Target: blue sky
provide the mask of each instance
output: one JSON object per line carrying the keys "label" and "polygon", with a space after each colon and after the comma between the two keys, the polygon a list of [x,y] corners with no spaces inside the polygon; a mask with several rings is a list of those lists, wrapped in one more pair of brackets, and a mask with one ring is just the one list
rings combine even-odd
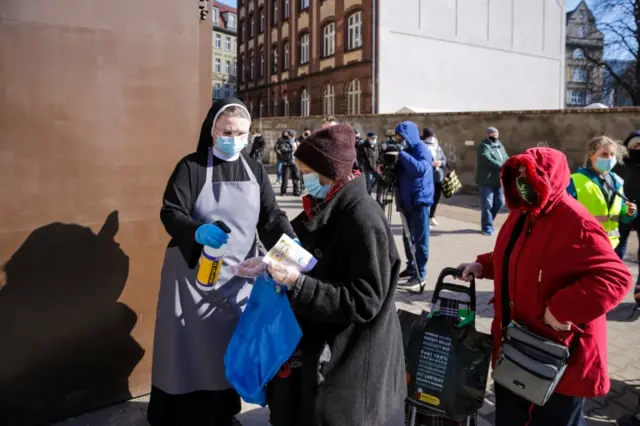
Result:
{"label": "blue sky", "polygon": [[237,0],[218,0],[219,2],[230,6],[237,7]]}

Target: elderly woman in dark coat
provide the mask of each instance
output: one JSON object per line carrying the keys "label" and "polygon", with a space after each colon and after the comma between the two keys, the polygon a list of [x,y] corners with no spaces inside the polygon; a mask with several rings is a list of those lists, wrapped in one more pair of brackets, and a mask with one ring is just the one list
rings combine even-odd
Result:
{"label": "elderly woman in dark coat", "polygon": [[268,401],[271,412],[271,424],[275,426],[374,426],[384,424],[403,404],[406,394],[404,359],[401,331],[394,301],[397,279],[401,263],[391,230],[381,210],[368,193],[364,178],[352,170],[355,153],[355,132],[348,124],[340,124],[315,132],[300,144],[296,156],[309,195],[303,198],[304,211],[291,223],[303,247],[319,259],[317,264],[307,275],[275,264],[268,269],[275,281],[289,288],[291,305],[303,331],[303,337],[296,352],[268,387]]}

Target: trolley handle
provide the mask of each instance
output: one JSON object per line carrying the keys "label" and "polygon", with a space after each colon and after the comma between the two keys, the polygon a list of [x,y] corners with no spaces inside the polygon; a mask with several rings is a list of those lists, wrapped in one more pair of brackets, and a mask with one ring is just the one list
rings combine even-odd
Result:
{"label": "trolley handle", "polygon": [[472,277],[469,287],[459,284],[445,283],[444,279],[448,277],[454,277],[458,278],[462,277],[463,270],[449,267],[442,270],[435,287],[431,303],[435,305],[440,297],[440,291],[445,290],[456,293],[460,293],[468,295],[470,300],[469,305],[471,311],[475,312],[476,308],[476,288],[475,277]]}

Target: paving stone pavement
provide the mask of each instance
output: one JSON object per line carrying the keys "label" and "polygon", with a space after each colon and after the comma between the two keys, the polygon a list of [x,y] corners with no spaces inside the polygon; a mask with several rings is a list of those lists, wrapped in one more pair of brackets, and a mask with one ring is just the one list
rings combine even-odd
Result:
{"label": "paving stone pavement", "polygon": [[[431,231],[428,283],[423,294],[415,295],[400,289],[395,297],[398,308],[418,313],[429,308],[429,302],[438,274],[443,268],[474,260],[477,254],[492,250],[496,237],[485,237],[478,232],[479,212],[474,212],[473,197],[460,197],[456,205],[443,205],[439,207],[438,221],[440,225]],[[640,334],[638,330],[638,321],[630,321],[629,317],[633,306],[633,299],[631,293],[616,310],[609,314],[609,370],[612,381],[612,390],[607,396],[588,401],[585,410],[589,426],[615,424],[616,419],[637,409],[640,392]],[[110,408],[61,422],[56,426],[146,426],[145,415],[148,398],[143,397]],[[477,284],[477,329],[488,333],[493,312],[489,304],[493,291],[492,282],[479,280]],[[239,418],[244,426],[268,426],[268,409],[245,404]],[[479,411],[478,426],[488,426],[493,424],[495,401],[493,395],[489,389],[483,408]],[[301,212],[299,197],[279,197],[279,203],[291,219]],[[399,250],[403,257],[401,221],[395,214],[392,220],[392,227]],[[404,426],[402,412],[388,422],[388,426]],[[639,265],[629,263],[635,279]],[[632,245],[630,249],[634,254],[638,247]],[[501,225],[505,214],[496,223]]]}

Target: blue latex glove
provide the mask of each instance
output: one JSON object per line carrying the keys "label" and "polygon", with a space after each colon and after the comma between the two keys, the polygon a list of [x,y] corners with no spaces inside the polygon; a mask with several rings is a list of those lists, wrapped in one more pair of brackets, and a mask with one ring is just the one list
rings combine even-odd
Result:
{"label": "blue latex glove", "polygon": [[218,226],[214,224],[206,224],[200,226],[196,231],[195,237],[197,242],[202,245],[205,245],[217,249],[228,242],[229,236]]}

